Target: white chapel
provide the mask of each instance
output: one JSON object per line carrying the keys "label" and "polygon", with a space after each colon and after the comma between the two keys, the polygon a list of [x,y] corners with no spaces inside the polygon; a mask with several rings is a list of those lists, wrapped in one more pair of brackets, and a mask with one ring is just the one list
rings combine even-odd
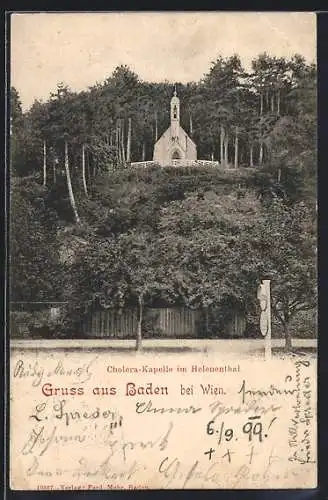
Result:
{"label": "white chapel", "polygon": [[170,118],[171,122],[169,127],[162,135],[154,145],[153,161],[163,166],[172,164],[172,160],[197,160],[197,149],[195,144],[181,126],[180,123],[180,101],[177,96],[176,87],[171,102]]}

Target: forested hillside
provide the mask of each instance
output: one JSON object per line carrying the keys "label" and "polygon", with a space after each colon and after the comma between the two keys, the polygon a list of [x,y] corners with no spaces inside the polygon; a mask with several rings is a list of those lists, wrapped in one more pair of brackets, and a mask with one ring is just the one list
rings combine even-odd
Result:
{"label": "forested hillside", "polygon": [[199,158],[220,160],[220,168],[172,167],[131,168],[130,161],[152,160],[153,144],[169,125],[169,105],[173,87],[170,82],[156,83],[144,82],[126,66],[119,66],[108,79],[82,92],[73,92],[61,82],[45,103],[36,101],[28,111],[22,112],[18,90],[11,88],[11,282],[11,301],[64,301],[68,303],[64,329],[77,332],[80,319],[93,308],[137,306],[139,311],[138,347],[141,343],[144,308],[156,304],[173,304],[214,311],[223,317],[226,310],[242,310],[253,329],[256,315],[256,289],[260,278],[268,277],[272,283],[273,312],[290,346],[291,323],[316,305],[316,68],[297,55],[288,60],[262,54],[252,62],[252,71],[247,73],[236,55],[226,59],[219,57],[201,81],[176,85],[181,102],[181,124],[196,143]]}

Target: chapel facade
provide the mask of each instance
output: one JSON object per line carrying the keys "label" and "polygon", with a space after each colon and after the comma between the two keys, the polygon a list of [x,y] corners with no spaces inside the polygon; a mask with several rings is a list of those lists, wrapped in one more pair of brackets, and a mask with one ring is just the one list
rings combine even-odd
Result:
{"label": "chapel facade", "polygon": [[172,160],[191,160],[189,161],[197,160],[197,150],[196,145],[180,125],[180,100],[177,95],[176,88],[175,88],[170,107],[170,126],[162,135],[154,145],[153,161],[163,166],[172,164]]}

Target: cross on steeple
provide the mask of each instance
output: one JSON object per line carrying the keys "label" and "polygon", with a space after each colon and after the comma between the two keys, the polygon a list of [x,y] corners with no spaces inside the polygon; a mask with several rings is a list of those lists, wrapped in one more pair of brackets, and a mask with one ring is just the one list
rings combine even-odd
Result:
{"label": "cross on steeple", "polygon": [[177,95],[176,84],[175,82],[174,89],[174,94],[173,94],[176,98]]}

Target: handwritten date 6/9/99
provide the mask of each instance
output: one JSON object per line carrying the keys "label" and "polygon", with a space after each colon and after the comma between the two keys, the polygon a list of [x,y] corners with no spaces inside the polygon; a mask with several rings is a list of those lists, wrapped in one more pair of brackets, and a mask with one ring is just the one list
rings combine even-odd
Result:
{"label": "handwritten date 6/9/99", "polygon": [[266,430],[261,420],[261,416],[250,416],[245,423],[241,425],[241,429],[236,430],[236,429],[227,426],[225,422],[217,423],[213,420],[209,421],[207,425],[206,430],[207,435],[218,437],[218,444],[220,445],[222,441],[228,442],[232,440],[237,440],[241,430],[241,436],[247,435],[249,442],[257,440],[261,442],[268,437],[268,433],[270,428],[277,417],[272,418]]}

